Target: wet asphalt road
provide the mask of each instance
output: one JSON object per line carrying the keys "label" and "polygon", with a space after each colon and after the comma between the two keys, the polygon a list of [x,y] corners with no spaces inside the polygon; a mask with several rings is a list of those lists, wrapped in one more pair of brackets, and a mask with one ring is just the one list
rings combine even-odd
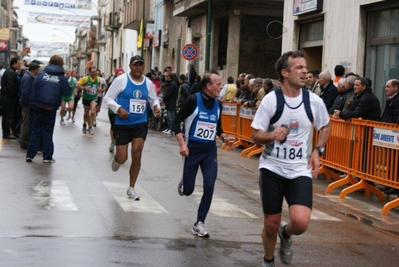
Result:
{"label": "wet asphalt road", "polygon": [[[190,234],[201,194],[201,174],[198,175],[196,191],[191,197],[180,197],[177,193],[177,184],[181,176],[182,161],[175,138],[155,131],[150,131],[145,145],[137,188],[142,201],[133,201],[126,197],[129,164],[124,164],[117,173],[111,172],[110,163],[112,154],[108,152],[109,141],[107,112],[104,107],[98,117],[98,125],[93,136],[81,134],[82,108],[80,104],[75,124],[69,122],[64,126],[60,126],[58,117],[54,135],[56,164],[43,164],[39,154],[32,163],[25,163],[25,151],[21,150],[16,140],[3,140],[0,148],[0,266],[199,266],[261,266],[263,253],[261,241],[262,217],[257,178],[257,158],[246,159],[239,156],[240,150],[234,148],[228,152],[220,149],[218,153],[219,173],[213,203],[206,223],[211,236],[206,240]],[[392,210],[387,217],[378,213],[385,202],[379,202],[375,196],[368,198],[361,193],[350,194],[346,199],[340,200],[338,189],[330,195],[325,195],[325,189],[330,182],[322,178],[314,181],[314,206],[311,223],[306,233],[293,239],[294,247],[294,257],[291,266],[396,266],[399,259],[399,210]],[[283,266],[275,250],[276,266]],[[283,219],[287,220],[287,211],[285,207]]]}

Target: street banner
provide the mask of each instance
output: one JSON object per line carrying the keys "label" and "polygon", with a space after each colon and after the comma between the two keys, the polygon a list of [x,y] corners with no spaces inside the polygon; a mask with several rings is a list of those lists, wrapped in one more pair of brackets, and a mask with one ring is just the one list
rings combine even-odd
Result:
{"label": "street banner", "polygon": [[28,44],[31,49],[31,51],[35,51],[38,57],[49,57],[56,54],[59,55],[64,55],[69,54],[69,44],[65,42],[39,42],[29,41]]}
{"label": "street banner", "polygon": [[56,25],[70,26],[79,27],[89,27],[90,25],[90,17],[88,16],[80,16],[66,15],[56,14],[40,13],[30,12],[28,17],[27,20],[28,22],[37,23],[42,23]]}
{"label": "street banner", "polygon": [[25,0],[25,5],[35,6],[39,6],[52,8],[63,9],[63,8],[68,9],[81,9],[92,10],[91,6],[92,4],[95,8],[94,3],[92,3],[91,4],[91,0],[64,0],[60,1],[34,0]]}

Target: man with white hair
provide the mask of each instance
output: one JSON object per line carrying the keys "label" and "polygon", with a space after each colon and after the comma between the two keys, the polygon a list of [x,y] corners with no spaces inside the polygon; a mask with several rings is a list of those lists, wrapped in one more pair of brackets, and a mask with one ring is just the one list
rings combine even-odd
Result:
{"label": "man with white hair", "polygon": [[327,110],[329,110],[332,106],[334,101],[338,94],[338,91],[331,78],[331,74],[328,72],[321,72],[319,75],[318,79],[320,86],[321,92],[320,96],[323,100],[326,106]]}

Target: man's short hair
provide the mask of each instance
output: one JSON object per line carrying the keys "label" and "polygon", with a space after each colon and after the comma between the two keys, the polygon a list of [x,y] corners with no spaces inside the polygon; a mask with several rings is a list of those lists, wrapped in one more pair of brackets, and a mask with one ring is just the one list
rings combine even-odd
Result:
{"label": "man's short hair", "polygon": [[335,76],[343,76],[345,72],[345,70],[344,66],[340,65],[336,65],[334,69],[334,72]]}

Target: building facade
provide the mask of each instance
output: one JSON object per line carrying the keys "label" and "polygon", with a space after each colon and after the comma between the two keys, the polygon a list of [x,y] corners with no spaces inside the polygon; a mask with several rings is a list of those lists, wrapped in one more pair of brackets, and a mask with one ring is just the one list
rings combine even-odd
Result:
{"label": "building facade", "polygon": [[284,18],[283,25],[286,30],[283,35],[282,52],[293,50],[301,50],[305,53],[308,64],[308,68],[323,71],[329,71],[334,77],[334,67],[339,64],[344,66],[347,72],[352,72],[370,78],[372,82],[372,87],[382,106],[385,106],[385,85],[386,81],[393,78],[398,79],[399,69],[399,22],[398,18],[399,12],[399,2],[395,0],[359,0],[355,1],[339,0],[330,1],[324,0],[284,0]]}

